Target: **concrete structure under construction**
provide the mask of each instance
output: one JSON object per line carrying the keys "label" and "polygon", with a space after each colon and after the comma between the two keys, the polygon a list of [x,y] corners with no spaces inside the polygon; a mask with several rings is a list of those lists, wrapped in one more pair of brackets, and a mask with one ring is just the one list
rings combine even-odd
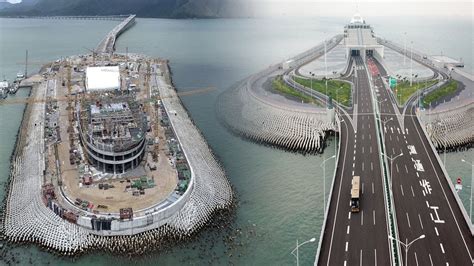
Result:
{"label": "concrete structure under construction", "polygon": [[346,56],[361,56],[365,60],[366,55],[373,56],[381,60],[384,56],[384,46],[379,44],[374,34],[373,29],[370,25],[365,23],[365,21],[359,14],[355,14],[348,25],[345,26],[344,31],[344,42],[343,42],[346,47]]}
{"label": "concrete structure under construction", "polygon": [[147,123],[146,118],[140,110],[139,104],[130,97],[114,97],[113,100],[104,96],[100,98],[100,94],[94,103],[89,101],[82,104],[77,110],[77,116],[80,139],[87,158],[90,164],[100,171],[117,174],[124,173],[128,170],[136,168],[140,163],[144,156],[145,152],[145,139],[147,127]]}

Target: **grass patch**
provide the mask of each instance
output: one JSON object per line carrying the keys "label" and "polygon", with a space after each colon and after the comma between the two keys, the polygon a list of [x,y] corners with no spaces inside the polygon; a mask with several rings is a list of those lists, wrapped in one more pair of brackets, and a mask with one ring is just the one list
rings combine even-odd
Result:
{"label": "grass patch", "polygon": [[455,80],[451,80],[450,82],[440,88],[433,91],[427,94],[423,99],[423,104],[424,106],[428,106],[432,103],[437,101],[444,97],[452,95],[455,93],[458,87],[458,82]]}
{"label": "grass patch", "polygon": [[305,103],[310,103],[317,104],[313,98],[298,91],[289,86],[283,81],[282,76],[277,76],[272,82],[272,87],[276,90],[280,92],[285,95],[294,97],[304,102]]}
{"label": "grass patch", "polygon": [[[351,106],[351,84],[347,82],[336,80],[327,80],[327,95],[331,97],[332,99],[345,106]],[[308,88],[312,88],[314,90],[326,95],[326,80],[315,80],[307,79],[296,77],[293,79],[298,83]]]}
{"label": "grass patch", "polygon": [[398,103],[403,105],[410,97],[412,95],[419,90],[422,89],[429,87],[437,83],[439,81],[437,80],[432,80],[425,82],[413,82],[412,86],[410,86],[410,82],[407,80],[403,81],[399,81],[397,84],[396,88],[396,96]]}

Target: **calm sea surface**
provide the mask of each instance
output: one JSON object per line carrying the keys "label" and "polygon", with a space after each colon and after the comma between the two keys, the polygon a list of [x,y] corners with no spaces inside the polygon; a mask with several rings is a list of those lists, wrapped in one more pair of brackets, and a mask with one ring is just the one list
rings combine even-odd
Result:
{"label": "calm sea surface", "polygon": [[[305,156],[289,153],[251,143],[229,134],[215,119],[215,101],[220,93],[245,77],[271,64],[282,61],[317,44],[325,38],[341,32],[348,20],[331,18],[299,19],[188,20],[138,19],[136,25],[120,37],[117,46],[118,52],[130,51],[170,59],[174,81],[179,91],[211,86],[217,88],[214,92],[204,95],[187,96],[182,99],[192,117],[223,164],[236,191],[238,203],[234,225],[241,233],[231,233],[236,239],[234,247],[229,251],[223,241],[228,235],[210,230],[199,233],[195,240],[162,253],[136,259],[138,264],[168,265],[183,264],[201,265],[206,264],[273,265],[287,265],[296,262],[290,253],[297,239],[304,241],[313,237],[319,238],[323,217],[323,172],[320,166],[324,156]],[[23,67],[25,49],[29,49],[30,73],[36,72],[43,63],[72,54],[88,53],[117,22],[109,21],[41,20],[35,19],[0,19],[0,76],[11,80]],[[377,34],[402,43],[405,30],[414,43],[415,48],[433,54],[443,53],[456,58],[462,57],[472,73],[472,21],[447,21],[408,19],[401,21],[393,21],[389,19],[376,18],[371,21]],[[130,265],[129,259],[99,253],[83,256],[73,261],[56,257],[33,246],[9,248],[5,257],[9,259],[13,256],[20,264],[93,265]],[[9,171],[9,161],[24,106],[20,105],[1,105],[0,110],[0,186],[5,186]],[[464,204],[468,207],[471,167],[460,162],[461,158],[469,159],[473,157],[473,151],[447,155],[448,169],[452,178],[463,177],[465,188],[460,194]],[[302,265],[312,265],[317,244],[307,244],[300,249],[300,261]],[[334,160],[330,160],[326,165],[326,183],[328,188],[333,177]],[[336,145],[331,141],[324,157],[332,156]],[[24,97],[28,92],[20,91],[15,97]],[[0,190],[0,197],[4,197],[4,190]]]}

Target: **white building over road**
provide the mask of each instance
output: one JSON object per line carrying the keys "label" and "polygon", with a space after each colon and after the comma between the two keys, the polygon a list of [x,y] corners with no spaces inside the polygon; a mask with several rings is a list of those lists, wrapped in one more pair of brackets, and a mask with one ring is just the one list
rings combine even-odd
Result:
{"label": "white building over road", "polygon": [[377,40],[374,34],[372,27],[368,24],[366,24],[364,19],[359,14],[355,14],[348,25],[345,26],[344,31],[344,44],[346,47],[346,56],[361,56],[365,60],[366,55],[370,55],[375,57],[379,59],[382,59],[384,55],[384,49],[383,45],[378,44]]}

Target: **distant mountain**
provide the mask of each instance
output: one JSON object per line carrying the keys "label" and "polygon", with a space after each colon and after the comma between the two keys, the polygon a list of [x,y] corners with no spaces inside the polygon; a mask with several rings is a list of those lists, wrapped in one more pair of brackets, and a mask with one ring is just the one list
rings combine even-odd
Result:
{"label": "distant mountain", "polygon": [[214,18],[244,16],[252,0],[24,0],[20,3],[11,5],[0,10],[0,16],[33,16],[56,15],[107,15],[130,14],[135,14],[139,17],[181,18]]}
{"label": "distant mountain", "polygon": [[14,5],[5,0],[0,0],[0,10],[13,6],[11,5]]}

